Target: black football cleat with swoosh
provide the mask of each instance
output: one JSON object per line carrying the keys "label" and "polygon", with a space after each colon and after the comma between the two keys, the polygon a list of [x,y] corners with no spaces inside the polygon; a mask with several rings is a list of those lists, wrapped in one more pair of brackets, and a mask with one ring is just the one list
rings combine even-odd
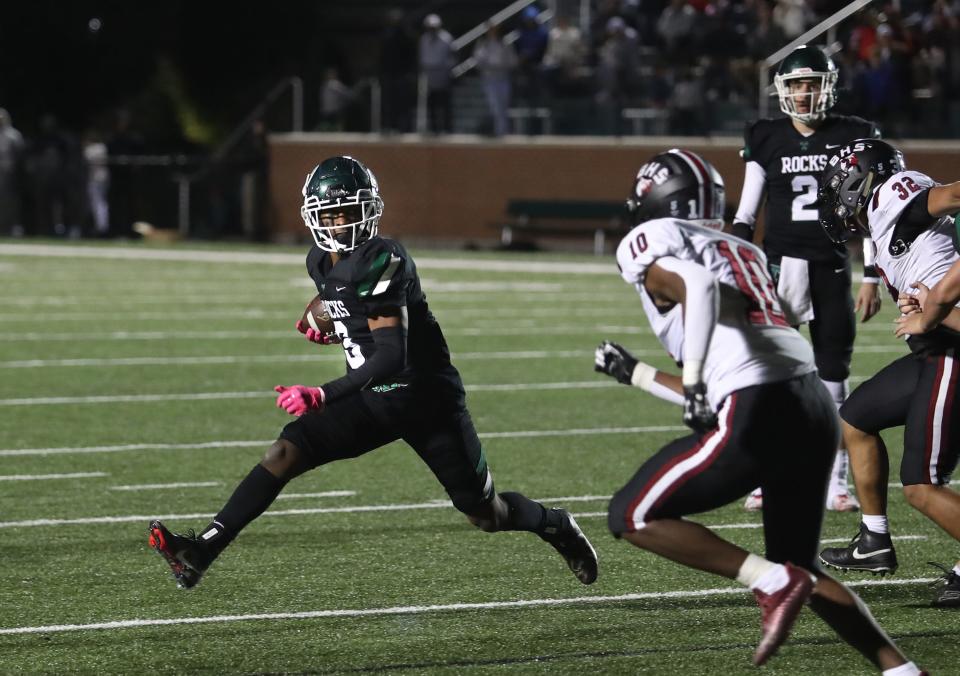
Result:
{"label": "black football cleat with swoosh", "polygon": [[819,558],[822,563],[828,566],[845,571],[857,571],[883,575],[894,573],[898,566],[896,554],[889,533],[876,533],[869,530],[861,523],[860,530],[847,547],[839,548],[827,548],[821,552]]}
{"label": "black football cleat with swoosh", "polygon": [[159,520],[155,520],[150,523],[148,530],[148,544],[168,563],[179,588],[187,589],[194,587],[200,580],[213,558],[210,554],[202,541],[196,536],[192,530],[184,534],[171,533]]}

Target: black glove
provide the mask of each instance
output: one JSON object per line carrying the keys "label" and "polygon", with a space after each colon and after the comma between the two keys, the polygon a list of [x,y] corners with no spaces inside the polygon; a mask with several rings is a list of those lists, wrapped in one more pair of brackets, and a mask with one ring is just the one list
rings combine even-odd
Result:
{"label": "black glove", "polygon": [[717,427],[717,417],[706,398],[706,386],[702,382],[690,387],[684,386],[684,395],[685,399],[683,417],[684,424],[700,434]]}
{"label": "black glove", "polygon": [[595,371],[605,373],[624,385],[631,385],[631,378],[638,361],[628,351],[618,344],[610,341],[603,341],[595,350]]}
{"label": "black glove", "polygon": [[732,225],[730,233],[748,242],[752,242],[753,240],[754,228],[747,223],[735,221]]}

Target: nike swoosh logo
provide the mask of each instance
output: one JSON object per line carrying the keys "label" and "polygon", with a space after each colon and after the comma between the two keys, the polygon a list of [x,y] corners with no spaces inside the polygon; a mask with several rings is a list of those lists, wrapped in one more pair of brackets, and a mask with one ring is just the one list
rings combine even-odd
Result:
{"label": "nike swoosh logo", "polygon": [[337,292],[340,292],[346,289],[347,288],[346,286],[340,287],[339,286],[335,288]]}
{"label": "nike swoosh logo", "polygon": [[834,269],[834,272],[839,274],[845,271],[845,268],[842,268],[838,269]]}
{"label": "nike swoosh logo", "polygon": [[869,558],[885,553],[892,551],[891,547],[886,549],[876,550],[868,553],[862,554],[856,549],[853,550],[852,555],[855,559],[861,560]]}
{"label": "nike swoosh logo", "polygon": [[843,145],[841,144],[825,144],[825,148],[828,149],[834,149],[839,148]]}

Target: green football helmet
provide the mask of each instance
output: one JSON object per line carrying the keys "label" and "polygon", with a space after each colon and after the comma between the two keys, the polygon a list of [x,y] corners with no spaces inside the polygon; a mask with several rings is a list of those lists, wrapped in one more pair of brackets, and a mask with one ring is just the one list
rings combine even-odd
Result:
{"label": "green football helmet", "polygon": [[[366,241],[377,235],[379,222],[383,211],[383,202],[379,194],[378,183],[373,173],[360,162],[350,156],[339,156],[325,159],[309,173],[302,190],[304,200],[300,214],[319,248],[328,252],[349,253]],[[346,214],[348,223],[334,224],[330,217],[334,214]]]}
{"label": "green football helmet", "polygon": [[[774,80],[779,99],[781,111],[793,118],[805,123],[823,119],[828,111],[835,103],[838,74],[836,64],[817,46],[801,45],[787,56],[781,63],[775,75]],[[811,86],[804,88],[802,83],[812,81]]]}

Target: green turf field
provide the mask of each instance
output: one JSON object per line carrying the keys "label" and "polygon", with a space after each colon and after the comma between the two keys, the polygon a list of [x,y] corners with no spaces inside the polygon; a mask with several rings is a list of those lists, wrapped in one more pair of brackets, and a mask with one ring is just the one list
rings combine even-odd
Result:
{"label": "green turf field", "polygon": [[[634,292],[619,280],[612,258],[420,252],[422,282],[468,386],[468,401],[498,487],[570,508],[600,553],[600,579],[590,587],[581,586],[551,549],[529,534],[476,532],[445,500],[445,493],[412,451],[399,444],[309,473],[289,485],[270,511],[248,528],[193,591],[177,590],[166,566],[147,546],[145,530],[150,517],[162,516],[173,529],[204,527],[289,417],[274,406],[274,384],[321,383],[344,369],[339,348],[311,345],[292,329],[312,292],[299,252],[269,248],[270,263],[257,262],[258,250],[243,246],[241,260],[163,260],[90,257],[10,255],[11,244],[0,251],[0,672],[51,673],[481,673],[734,674],[755,672],[749,661],[759,633],[759,612],[751,596],[730,581],[687,570],[610,538],[604,520],[607,500],[651,453],[682,432],[679,409],[592,372],[592,349],[603,338],[616,339],[665,369],[669,364],[649,330]],[[960,673],[960,612],[928,609],[930,562],[951,563],[960,553],[954,541],[909,508],[896,488],[891,490],[891,516],[901,567],[894,578],[848,576],[880,621],[912,658],[935,674]],[[773,674],[870,674],[869,666],[806,610],[790,641],[762,672]],[[890,330],[894,308],[888,299],[882,314],[863,328],[852,365],[856,384],[905,351]],[[760,518],[735,504],[700,517],[739,545],[761,552]],[[857,516],[828,513],[823,540],[843,543],[857,531]],[[897,468],[903,436],[898,431],[886,436]],[[516,264],[503,271],[482,268],[504,260]]]}

